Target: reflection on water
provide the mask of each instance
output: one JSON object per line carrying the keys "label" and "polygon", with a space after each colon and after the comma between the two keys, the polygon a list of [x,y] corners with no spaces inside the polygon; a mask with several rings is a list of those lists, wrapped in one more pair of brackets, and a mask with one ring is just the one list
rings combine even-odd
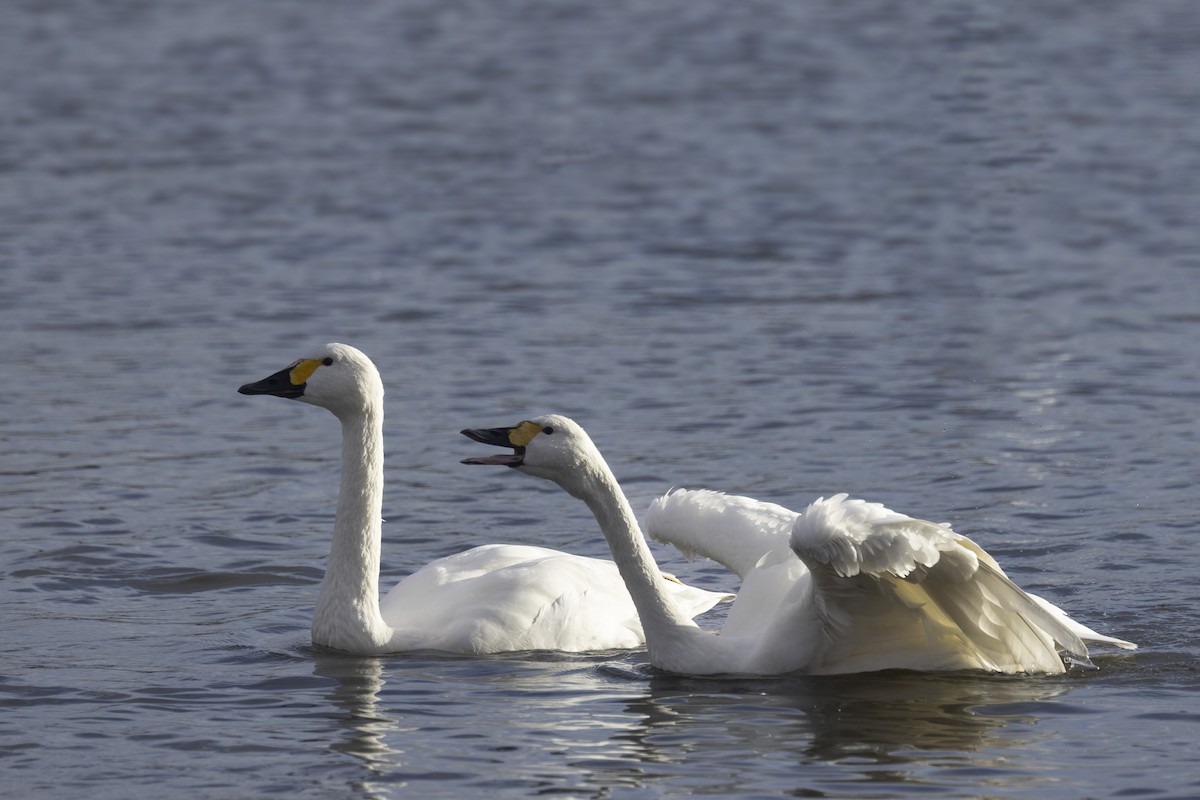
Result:
{"label": "reflection on water", "polygon": [[[820,767],[831,764],[840,767],[836,782],[877,781],[923,784],[941,782],[941,768],[970,766],[975,772],[1003,766],[1003,753],[1032,746],[1043,736],[1030,724],[1037,718],[1034,704],[1065,695],[1070,689],[1064,681],[963,675],[936,676],[907,673],[882,673],[869,675],[754,681],[715,682],[662,677],[654,679],[646,696],[629,703],[627,710],[641,719],[627,735],[646,760],[746,765],[728,778],[728,790],[740,790],[763,777],[773,763],[783,772],[804,765],[796,777],[796,786],[818,786],[830,777]],[[1014,705],[1025,713],[982,714],[980,708]],[[962,755],[991,750],[986,760]]]}
{"label": "reflection on water", "polygon": [[[850,796],[1194,797],[1197,681],[1196,417],[1200,291],[1195,200],[1200,19],[1196,3],[1025,3],[1000,11],[969,3],[575,3],[459,4],[419,0],[349,4],[158,0],[50,3],[6,2],[0,32],[0,97],[0,332],[7,354],[0,474],[0,763],[8,796],[126,800],[141,787],[167,797],[687,797],[699,794]],[[943,515],[988,547],[1023,586],[1064,604],[1079,619],[1145,646],[1090,675],[1038,680],[898,675],[740,682],[674,680],[643,670],[641,654],[450,659],[417,654],[366,660],[312,652],[306,642],[336,499],[337,429],[239,399],[234,388],[263,363],[338,337],[376,358],[388,384],[387,578],[470,545],[506,539],[600,556],[606,549],[587,510],[551,487],[525,487],[511,504],[512,478],[463,474],[461,426],[556,409],[585,420],[642,506],[672,484],[706,485],[795,505],[846,488],[924,516]],[[682,572],[721,588],[724,570],[679,562]]]}
{"label": "reflection on water", "polygon": [[780,680],[717,682],[663,677],[652,681],[650,694],[628,707],[631,712],[643,715],[643,739],[652,758],[654,736],[711,719],[742,719],[746,726],[728,725],[727,731],[753,749],[753,743],[765,738],[778,744],[777,731],[764,735],[761,725],[764,716],[780,714],[786,718],[787,740],[797,756],[807,759],[834,760],[851,756],[904,761],[903,750],[976,750],[998,746],[997,735],[1015,721],[1029,722],[1034,717],[979,715],[978,707],[1018,703],[1034,703],[1065,695],[1070,688],[1064,681],[955,674],[946,676],[896,672],[854,676],[798,678]]}
{"label": "reflection on water", "polygon": [[[759,680],[714,680],[655,675],[605,659],[575,660],[552,654],[504,657],[473,662],[436,657],[356,658],[316,653],[313,673],[337,681],[326,696],[335,711],[336,728],[328,750],[354,759],[360,767],[346,783],[364,797],[384,797],[400,786],[432,786],[442,782],[494,781],[547,791],[672,783],[682,790],[745,792],[749,787],[791,785],[810,789],[859,782],[938,786],[963,769],[985,784],[1002,773],[1007,786],[1036,787],[1039,775],[1016,773],[1006,757],[1041,745],[1051,735],[1036,728],[1040,705],[1067,696],[1070,679],[880,673],[871,675]],[[469,673],[473,676],[460,695],[451,688]]]}
{"label": "reflection on water", "polygon": [[329,743],[329,750],[335,753],[350,756],[361,762],[365,772],[361,780],[351,780],[350,785],[357,795],[367,798],[384,798],[395,784],[386,775],[403,754],[387,745],[387,735],[400,729],[397,719],[379,706],[379,694],[384,685],[382,660],[376,658],[347,656],[324,652],[314,652],[313,675],[335,679],[336,683],[325,697],[337,711],[342,736]]}

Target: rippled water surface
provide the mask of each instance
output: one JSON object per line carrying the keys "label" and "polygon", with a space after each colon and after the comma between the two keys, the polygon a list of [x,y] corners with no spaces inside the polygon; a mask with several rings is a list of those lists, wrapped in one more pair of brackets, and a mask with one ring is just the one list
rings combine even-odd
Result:
{"label": "rippled water surface", "polygon": [[[1200,9],[1191,3],[578,3],[116,1],[52,3],[17,0],[0,13],[0,335],[5,355],[0,476],[0,777],[11,797],[688,797],[1186,798],[1199,795],[1197,478],[1200,314]],[[416,654],[370,660],[314,651],[307,636],[336,502],[338,428],[323,410],[235,392],[329,339],[352,342],[378,361],[387,387],[384,584],[433,558],[489,541],[523,541],[602,556],[606,548],[585,508],[549,484],[457,463],[478,451],[456,431],[556,409],[586,424],[638,507],[673,485],[718,488],[796,506],[845,490],[971,534],[1020,582],[1103,631],[1141,642],[1136,654],[1099,657],[1099,670],[1049,678],[893,674],[735,681],[681,679],[653,672],[642,653],[522,654],[475,659]],[[735,588],[722,568],[656,548],[664,566],[708,588]]]}

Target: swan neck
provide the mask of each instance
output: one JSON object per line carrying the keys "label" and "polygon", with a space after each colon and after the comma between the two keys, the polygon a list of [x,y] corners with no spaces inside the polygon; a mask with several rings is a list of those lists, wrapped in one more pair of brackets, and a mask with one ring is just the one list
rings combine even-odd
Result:
{"label": "swan neck", "polygon": [[376,648],[391,635],[379,612],[379,580],[382,514],[383,460],[382,407],[370,407],[341,418],[343,434],[340,489],[330,554],[313,622],[313,638],[317,643],[345,650],[362,651]]}
{"label": "swan neck", "polygon": [[571,493],[583,499],[592,511],[610,547],[612,555],[636,608],[644,629],[647,653],[652,664],[661,669],[681,673],[711,674],[740,672],[741,655],[736,641],[726,641],[705,632],[678,606],[665,590],[665,581],[655,561],[631,507],[615,478],[599,454],[595,453],[581,472],[584,476]]}
{"label": "swan neck", "polygon": [[648,649],[653,650],[655,641],[661,641],[668,631],[681,625],[690,628],[696,627],[689,616],[681,610],[663,589],[663,579],[629,502],[609,468],[600,459],[598,468],[588,471],[587,488],[580,495],[592,511],[608,543],[614,560],[635,604],[646,633]]}

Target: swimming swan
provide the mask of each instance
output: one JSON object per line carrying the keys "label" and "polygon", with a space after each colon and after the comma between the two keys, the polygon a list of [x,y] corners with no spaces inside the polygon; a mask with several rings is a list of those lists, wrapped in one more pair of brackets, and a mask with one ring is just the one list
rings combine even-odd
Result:
{"label": "swimming swan", "polygon": [[[358,349],[334,342],[263,380],[240,387],[240,394],[280,396],[327,408],[341,421],[343,437],[341,483],[330,556],[312,622],[313,644],[357,654],[375,654],[417,650],[435,650],[469,654],[532,650],[587,651],[641,647],[645,636],[628,591],[613,563],[533,546],[491,544],[436,560],[400,581],[381,601],[378,588],[381,544],[383,469],[383,385],[375,365]],[[728,596],[687,587],[658,574],[653,582],[685,610],[680,614],[699,614]]]}
{"label": "swimming swan", "polygon": [[[792,533],[802,515],[776,504],[710,490],[692,490],[677,488],[652,501],[645,516],[646,533],[653,539],[674,546],[690,559],[698,555],[719,562],[743,579],[738,601],[723,626],[724,634],[762,627],[764,618],[778,611],[787,580],[808,569],[793,550]],[[931,525],[893,512],[881,505],[850,500],[843,494],[812,504],[804,516],[815,520],[825,505],[842,504],[870,528],[883,528],[890,522]],[[1036,594],[1023,593],[1053,616],[1085,644],[1100,644],[1135,650],[1135,644],[1101,634],[1068,617],[1065,611]],[[971,549],[985,557],[985,566],[1004,575],[998,564],[975,543],[951,531],[949,525],[941,524],[937,536],[951,535],[950,541]],[[1089,665],[1086,652],[1069,654],[1069,659],[1081,665]]]}
{"label": "swimming swan", "polygon": [[[701,630],[653,580],[656,568],[630,505],[601,455],[583,429],[566,417],[549,414],[510,428],[466,430],[464,434],[480,442],[515,448],[512,455],[466,460],[470,463],[503,464],[555,482],[592,509],[634,599],[645,628],[649,658],[656,667],[675,673],[772,675],[793,672],[836,674],[897,668],[927,671],[971,669],[1008,673],[1062,673],[1065,668],[1061,650],[1073,661],[1088,663],[1084,638],[1130,648],[1133,644],[1095,634],[1052,605],[1027,594],[1009,580],[994,559],[973,542],[945,526],[910,518],[874,504],[840,495],[814,502],[801,514],[740,497],[723,503],[742,530],[758,528],[740,543],[697,535],[684,542],[684,549],[713,555],[749,581],[744,585],[719,636]],[[788,536],[786,550],[780,545],[779,536]]]}

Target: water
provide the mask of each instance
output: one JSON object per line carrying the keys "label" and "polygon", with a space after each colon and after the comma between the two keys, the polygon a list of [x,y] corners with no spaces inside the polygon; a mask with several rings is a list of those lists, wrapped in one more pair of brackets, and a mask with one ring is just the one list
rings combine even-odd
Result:
{"label": "water", "polygon": [[[0,14],[0,335],[5,355],[0,474],[0,762],[6,793],[22,797],[685,797],[1185,798],[1200,795],[1196,519],[1200,297],[1197,173],[1200,163],[1200,12],[1190,3],[715,3],[256,3],[123,0],[109,3],[10,2]],[[639,507],[671,485],[721,488],[795,506],[843,489],[954,526],[987,547],[1016,579],[1099,629],[1142,643],[1137,654],[1100,657],[1098,670],[1042,679],[894,674],[825,679],[687,680],[654,673],[642,653],[347,657],[312,651],[306,632],[328,542],[336,490],[337,426],[325,411],[235,392],[327,340],[349,341],[375,357],[387,383],[384,585],[432,558],[489,541],[522,541],[600,556],[605,548],[586,509],[547,483],[457,464],[477,450],[456,431],[557,409],[585,423]],[[722,569],[656,549],[665,567],[711,589],[732,586]]]}

